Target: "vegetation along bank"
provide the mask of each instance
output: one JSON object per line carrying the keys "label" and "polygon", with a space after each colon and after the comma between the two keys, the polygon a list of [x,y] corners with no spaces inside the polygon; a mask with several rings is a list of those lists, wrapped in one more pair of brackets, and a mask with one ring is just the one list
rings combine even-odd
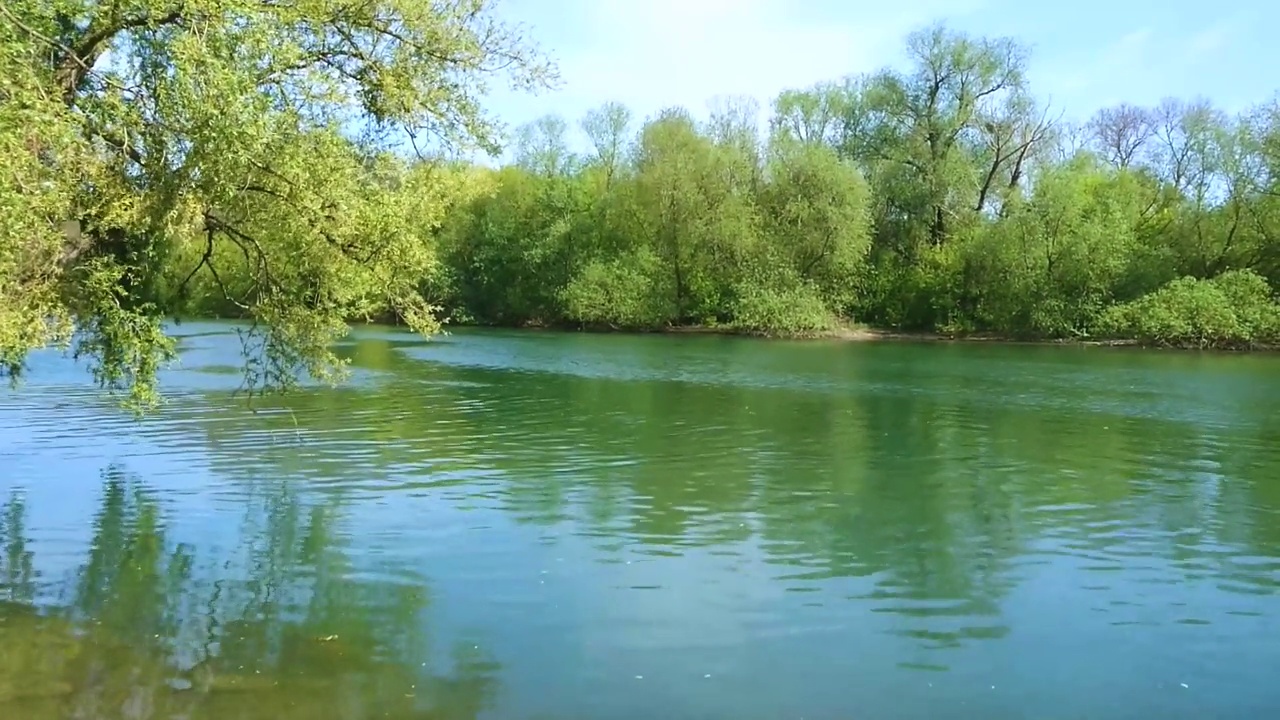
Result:
{"label": "vegetation along bank", "polygon": [[[906,39],[911,65],[784,92],[763,110],[747,99],[719,98],[705,122],[676,107],[643,119],[612,103],[577,119],[591,149],[574,153],[568,120],[548,116],[507,135],[482,106],[486,88],[496,81],[534,90],[558,83],[555,66],[482,0],[445,5],[383,0],[362,10],[336,0],[291,5],[138,0],[125,11],[106,5],[14,0],[0,8],[0,370],[16,378],[32,349],[65,343],[89,361],[98,381],[143,406],[155,398],[154,375],[174,351],[161,322],[171,315],[236,316],[255,321],[246,339],[246,375],[254,388],[287,387],[301,370],[322,378],[339,377],[343,364],[329,348],[352,320],[393,317],[429,334],[441,322],[649,330],[688,325],[771,335],[822,335],[853,324],[893,330],[1027,339],[1122,338],[1163,345],[1248,348],[1280,342],[1280,105],[1273,99],[1233,116],[1194,99],[1109,108],[1080,123],[1040,99],[1026,81],[1027,50],[1013,39],[971,37],[937,25]],[[506,140],[514,162],[499,168],[459,160],[460,152],[497,152]]]}

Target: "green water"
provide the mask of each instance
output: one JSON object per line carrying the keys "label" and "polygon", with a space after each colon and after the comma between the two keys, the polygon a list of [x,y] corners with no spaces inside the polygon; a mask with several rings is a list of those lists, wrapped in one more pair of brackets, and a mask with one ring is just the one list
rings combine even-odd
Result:
{"label": "green water", "polygon": [[260,719],[327,718],[1261,718],[1280,716],[1280,358],[1039,347],[771,342],[709,337],[645,337],[463,332],[427,344],[391,330],[362,330],[345,348],[356,371],[351,383],[249,407],[234,397],[238,343],[227,325],[184,325],[182,367],[165,376],[170,405],[138,424],[94,392],[80,369],[52,354],[36,358],[26,386],[0,395],[0,718]]}

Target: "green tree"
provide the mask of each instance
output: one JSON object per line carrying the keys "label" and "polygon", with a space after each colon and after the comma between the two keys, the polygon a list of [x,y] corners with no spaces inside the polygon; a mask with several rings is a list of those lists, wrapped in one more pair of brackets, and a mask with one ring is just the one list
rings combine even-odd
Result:
{"label": "green tree", "polygon": [[785,90],[774,99],[770,128],[774,138],[792,140],[807,144],[821,144],[838,145],[841,136],[851,136],[856,133],[843,124],[856,119],[851,106],[851,86],[834,83],[822,83],[805,90]]}
{"label": "green tree", "polygon": [[828,146],[793,141],[785,138],[775,140],[770,150],[766,185],[761,192],[761,210],[770,244],[778,251],[770,258],[797,281],[813,285],[830,311],[846,312],[853,299],[857,272],[861,271],[870,243],[869,215],[869,189],[854,165],[841,160]]}
{"label": "green tree", "polygon": [[611,102],[588,112],[581,122],[581,126],[592,147],[594,155],[586,162],[601,173],[605,190],[609,189],[615,179],[623,170],[626,163],[625,155],[627,150],[628,132],[632,120],[630,111],[621,103]]}
{"label": "green tree", "polygon": [[732,194],[731,154],[719,152],[712,140],[701,132],[685,110],[668,110],[642,128],[636,154],[635,196],[637,209],[644,220],[645,243],[660,258],[668,277],[663,281],[670,299],[670,319],[677,323],[714,319],[724,285],[715,273],[730,270],[734,264],[726,225],[743,219],[743,199]]}
{"label": "green tree", "polygon": [[[433,269],[429,232],[451,200],[468,191],[467,174],[445,173],[437,160],[410,164],[388,153],[391,141],[404,137],[429,158],[459,145],[494,149],[499,127],[480,107],[488,81],[504,78],[525,89],[543,85],[555,76],[529,43],[495,17],[487,0],[441,4],[383,0],[356,5],[334,0],[283,4],[241,0],[15,0],[0,6],[0,210],[0,368],[16,377],[29,350],[75,337],[77,352],[93,358],[96,378],[110,389],[128,389],[136,402],[153,400],[155,373],[173,347],[161,329],[174,258],[195,259],[168,291],[181,298],[191,277],[205,274],[230,305],[262,324],[259,363],[249,379],[268,385],[288,384],[300,369],[322,378],[335,377],[342,365],[327,347],[351,319],[377,310],[393,312],[421,331],[433,329],[432,311],[417,292],[418,280]],[[240,287],[229,285],[223,273],[241,275]]]}
{"label": "green tree", "polygon": [[962,249],[961,293],[952,303],[977,329],[994,330],[1007,334],[1046,337],[1066,337],[1085,334],[1094,318],[1116,298],[1138,253],[1144,194],[1140,181],[1128,172],[1101,166],[1086,155],[1064,165],[1048,168],[1036,178],[1034,192],[999,221],[979,231]]}
{"label": "green tree", "polygon": [[548,175],[519,166],[509,166],[494,173],[495,190],[460,208],[447,222],[441,237],[441,250],[452,271],[453,286],[450,311],[465,309],[465,316],[478,322],[516,326],[557,322],[563,315],[559,299],[561,291],[576,271],[579,261],[575,246],[575,232],[586,201],[579,179],[559,173]]}
{"label": "green tree", "polygon": [[[1026,93],[1024,70],[1027,50],[1009,38],[974,38],[937,25],[912,34],[906,43],[912,65],[906,73],[886,69],[863,80],[859,96],[844,112],[859,119],[845,125],[859,136],[843,139],[846,152],[865,165],[885,198],[879,221],[882,243],[909,254],[920,244],[941,245],[969,218],[983,189],[983,169],[970,150],[974,135],[992,122],[992,116]],[[999,159],[1001,167],[1010,160]]]}

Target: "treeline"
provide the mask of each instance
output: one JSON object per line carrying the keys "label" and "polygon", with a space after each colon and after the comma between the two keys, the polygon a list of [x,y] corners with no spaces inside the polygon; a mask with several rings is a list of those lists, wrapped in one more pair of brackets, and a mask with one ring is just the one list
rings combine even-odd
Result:
{"label": "treeline", "polygon": [[774,101],[767,135],[757,130],[758,108],[747,100],[721,100],[704,123],[675,108],[638,123],[622,105],[608,104],[580,120],[591,151],[574,153],[567,121],[549,116],[519,129],[512,165],[483,172],[492,190],[454,209],[437,233],[440,274],[424,280],[424,289],[455,322],[509,325],[557,325],[641,329],[694,324],[773,334],[821,333],[851,320],[879,327],[1030,338],[1117,337],[1152,343],[1199,346],[1249,346],[1280,341],[1280,311],[1273,297],[1280,275],[1280,110],[1275,101],[1232,116],[1204,102],[1169,100],[1150,108],[1123,105],[1103,110],[1086,123],[1072,124],[1035,97],[1025,78],[1027,51],[1012,39],[978,39],[935,26],[909,37],[910,66],[781,93]]}
{"label": "treeline", "polygon": [[[247,235],[218,244],[188,241],[168,256],[158,304],[181,312],[264,317],[261,295],[279,285],[293,289],[292,325],[304,329],[313,310],[338,307],[349,319],[393,319],[406,307],[464,324],[646,330],[691,325],[770,335],[820,335],[855,324],[888,329],[1025,338],[1117,338],[1157,345],[1246,348],[1280,343],[1280,102],[1270,101],[1233,116],[1203,101],[1166,100],[1151,108],[1120,104],[1077,124],[1036,97],[1026,79],[1027,50],[1012,39],[971,37],[936,25],[907,38],[910,65],[784,92],[774,99],[763,133],[755,101],[722,97],[704,122],[678,107],[641,120],[617,103],[605,104],[578,121],[589,150],[576,152],[569,121],[550,115],[518,129],[511,146],[513,161],[501,168],[380,156],[344,170],[340,183],[316,178],[309,203],[344,222],[343,237],[294,221],[294,231],[316,236],[319,250],[350,261],[301,264],[286,253],[267,266]],[[367,287],[404,287],[406,279],[419,289],[429,306],[371,291]],[[332,214],[357,195],[356,212]]]}
{"label": "treeline", "polygon": [[[566,121],[549,117],[521,129],[515,144],[517,161],[499,170],[448,161],[460,151],[497,151],[500,129],[483,107],[483,90],[496,80],[525,90],[553,85],[558,73],[531,42],[493,13],[493,0],[437,4],[392,2],[378,13],[351,12],[342,0],[317,0],[298,6],[243,4],[189,12],[170,0],[140,0],[126,8],[13,0],[0,4],[0,175],[0,289],[0,378],[18,378],[35,348],[64,347],[86,360],[97,382],[143,406],[154,402],[156,371],[174,356],[164,319],[175,314],[237,315],[255,321],[245,367],[251,387],[287,386],[299,374],[336,379],[344,365],[331,348],[353,320],[393,317],[429,334],[442,314],[457,322],[647,328],[694,324],[770,334],[818,334],[848,321],[892,328],[1029,337],[1118,336],[1165,344],[1249,346],[1280,341],[1274,292],[1280,276],[1280,103],[1231,116],[1201,102],[1165,102],[1154,108],[1116,107],[1075,128],[1034,96],[1025,78],[1027,52],[1016,42],[928,28],[907,39],[911,65],[780,94],[767,133],[757,128],[758,107],[726,100],[702,123],[678,108],[641,120],[610,104],[581,120],[592,150],[573,153]],[[399,152],[398,140],[410,140],[416,153]]]}

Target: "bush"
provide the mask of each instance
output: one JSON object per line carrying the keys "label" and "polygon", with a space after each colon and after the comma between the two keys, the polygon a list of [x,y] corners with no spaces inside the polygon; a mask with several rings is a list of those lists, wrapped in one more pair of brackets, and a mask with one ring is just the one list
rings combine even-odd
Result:
{"label": "bush", "polygon": [[1185,277],[1174,280],[1157,290],[1136,300],[1109,308],[1101,317],[1095,329],[1098,334],[1109,337],[1131,339],[1147,344],[1203,348],[1243,348],[1280,342],[1280,310],[1265,279],[1249,270],[1231,271],[1211,280],[1201,280]]}
{"label": "bush", "polygon": [[586,325],[607,325],[627,329],[648,329],[662,326],[673,318],[673,305],[660,272],[660,260],[650,252],[645,251],[630,253],[612,261],[588,263],[566,286],[561,297],[568,319]]}
{"label": "bush", "polygon": [[1225,296],[1235,311],[1240,322],[1252,332],[1253,342],[1268,344],[1280,341],[1280,304],[1277,304],[1267,280],[1251,270],[1229,271],[1209,281],[1214,286]]}
{"label": "bush", "polygon": [[765,285],[745,284],[739,287],[732,308],[733,317],[731,325],[734,329],[744,332],[766,335],[787,335],[800,336],[818,334],[832,329],[835,325],[835,318],[822,299],[820,292],[810,284],[796,285],[781,289]]}

